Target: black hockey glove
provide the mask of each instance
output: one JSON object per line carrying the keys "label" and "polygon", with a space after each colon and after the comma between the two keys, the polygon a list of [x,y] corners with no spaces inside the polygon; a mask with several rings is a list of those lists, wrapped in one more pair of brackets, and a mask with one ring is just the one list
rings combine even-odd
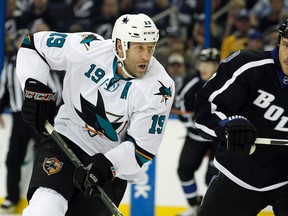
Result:
{"label": "black hockey glove", "polygon": [[227,137],[227,147],[228,151],[234,154],[239,155],[244,155],[248,156],[250,153],[251,146],[255,144],[254,143],[257,137],[257,133],[256,129],[251,122],[248,121],[245,117],[241,116],[232,116],[227,119],[224,127],[225,133]]}
{"label": "black hockey glove", "polygon": [[84,194],[85,197],[93,197],[98,196],[100,192],[97,188],[97,186],[103,187],[106,183],[111,181],[115,178],[114,166],[103,154],[99,153],[93,156],[93,160],[94,162],[90,164],[86,167],[80,167],[76,168],[74,175],[73,181],[76,187],[80,189]]}
{"label": "black hockey glove", "polygon": [[37,133],[43,136],[47,136],[48,134],[45,128],[45,121],[48,120],[52,124],[54,124],[54,119],[56,112],[56,96],[49,87],[38,81],[34,79],[30,78],[26,80],[25,85],[24,92],[25,96],[22,108],[22,114],[23,120],[29,124]]}

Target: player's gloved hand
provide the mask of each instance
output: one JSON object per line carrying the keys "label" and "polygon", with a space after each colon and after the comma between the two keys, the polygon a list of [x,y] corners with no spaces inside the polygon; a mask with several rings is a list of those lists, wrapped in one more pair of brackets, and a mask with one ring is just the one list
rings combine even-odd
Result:
{"label": "player's gloved hand", "polygon": [[47,136],[48,134],[45,128],[45,121],[48,120],[52,124],[54,124],[54,119],[56,112],[56,96],[49,87],[37,80],[30,78],[26,80],[25,85],[24,92],[25,96],[22,108],[22,114],[23,120],[29,124],[37,133],[43,136]]}
{"label": "player's gloved hand", "polygon": [[85,197],[94,197],[98,195],[99,193],[99,189],[98,191],[97,186],[103,187],[106,183],[113,180],[115,176],[114,166],[113,165],[103,154],[99,153],[93,156],[93,160],[94,162],[90,164],[86,167],[80,167],[76,168],[74,175],[73,181],[76,187],[77,187],[83,192]]}
{"label": "player's gloved hand", "polygon": [[244,117],[242,116],[232,116],[227,119],[224,127],[226,136],[227,136],[227,147],[228,151],[234,154],[239,155],[247,155],[247,157],[250,153],[251,146],[254,145],[255,141],[257,137],[257,131],[253,124]]}

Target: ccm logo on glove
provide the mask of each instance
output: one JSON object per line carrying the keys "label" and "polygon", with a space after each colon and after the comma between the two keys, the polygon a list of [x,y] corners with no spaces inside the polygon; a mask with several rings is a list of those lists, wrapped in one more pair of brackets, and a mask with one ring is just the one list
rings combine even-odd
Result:
{"label": "ccm logo on glove", "polygon": [[56,94],[54,93],[44,93],[34,92],[27,90],[25,90],[25,97],[27,98],[44,101],[56,101]]}

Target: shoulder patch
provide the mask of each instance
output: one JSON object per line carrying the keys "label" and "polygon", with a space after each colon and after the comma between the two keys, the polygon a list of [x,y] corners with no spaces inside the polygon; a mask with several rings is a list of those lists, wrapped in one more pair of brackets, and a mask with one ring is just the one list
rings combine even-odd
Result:
{"label": "shoulder patch", "polygon": [[59,172],[61,169],[63,165],[63,162],[61,162],[55,157],[51,157],[53,158],[45,158],[44,162],[43,163],[43,169],[47,174],[48,175],[54,174]]}
{"label": "shoulder patch", "polygon": [[241,51],[239,50],[235,52],[221,62],[226,63],[228,62],[238,55],[239,55]]}
{"label": "shoulder patch", "polygon": [[159,92],[158,92],[153,95],[158,95],[162,96],[161,103],[164,102],[165,102],[165,106],[166,105],[168,104],[166,103],[169,98],[172,97],[172,93],[171,86],[170,87],[166,87],[162,82],[158,80],[158,81],[161,85],[160,89],[159,87]]}

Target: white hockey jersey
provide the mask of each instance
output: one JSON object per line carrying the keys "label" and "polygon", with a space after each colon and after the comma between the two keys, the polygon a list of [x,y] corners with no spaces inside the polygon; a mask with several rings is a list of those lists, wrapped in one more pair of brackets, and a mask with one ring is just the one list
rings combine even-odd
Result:
{"label": "white hockey jersey", "polygon": [[33,78],[47,84],[49,69],[60,70],[65,70],[64,86],[62,95],[64,103],[61,107],[55,121],[55,129],[60,133],[69,138],[90,155],[102,153],[112,162],[116,169],[116,177],[135,182],[141,181],[142,171],[141,167],[144,163],[150,160],[156,155],[163,137],[165,128],[173,101],[175,88],[172,80],[158,61],[152,57],[146,74],[142,78],[126,79],[116,74],[117,60],[113,51],[112,40],[105,40],[100,36],[89,32],[75,33],[40,32],[24,39],[17,56],[17,75],[23,89],[26,79]]}

